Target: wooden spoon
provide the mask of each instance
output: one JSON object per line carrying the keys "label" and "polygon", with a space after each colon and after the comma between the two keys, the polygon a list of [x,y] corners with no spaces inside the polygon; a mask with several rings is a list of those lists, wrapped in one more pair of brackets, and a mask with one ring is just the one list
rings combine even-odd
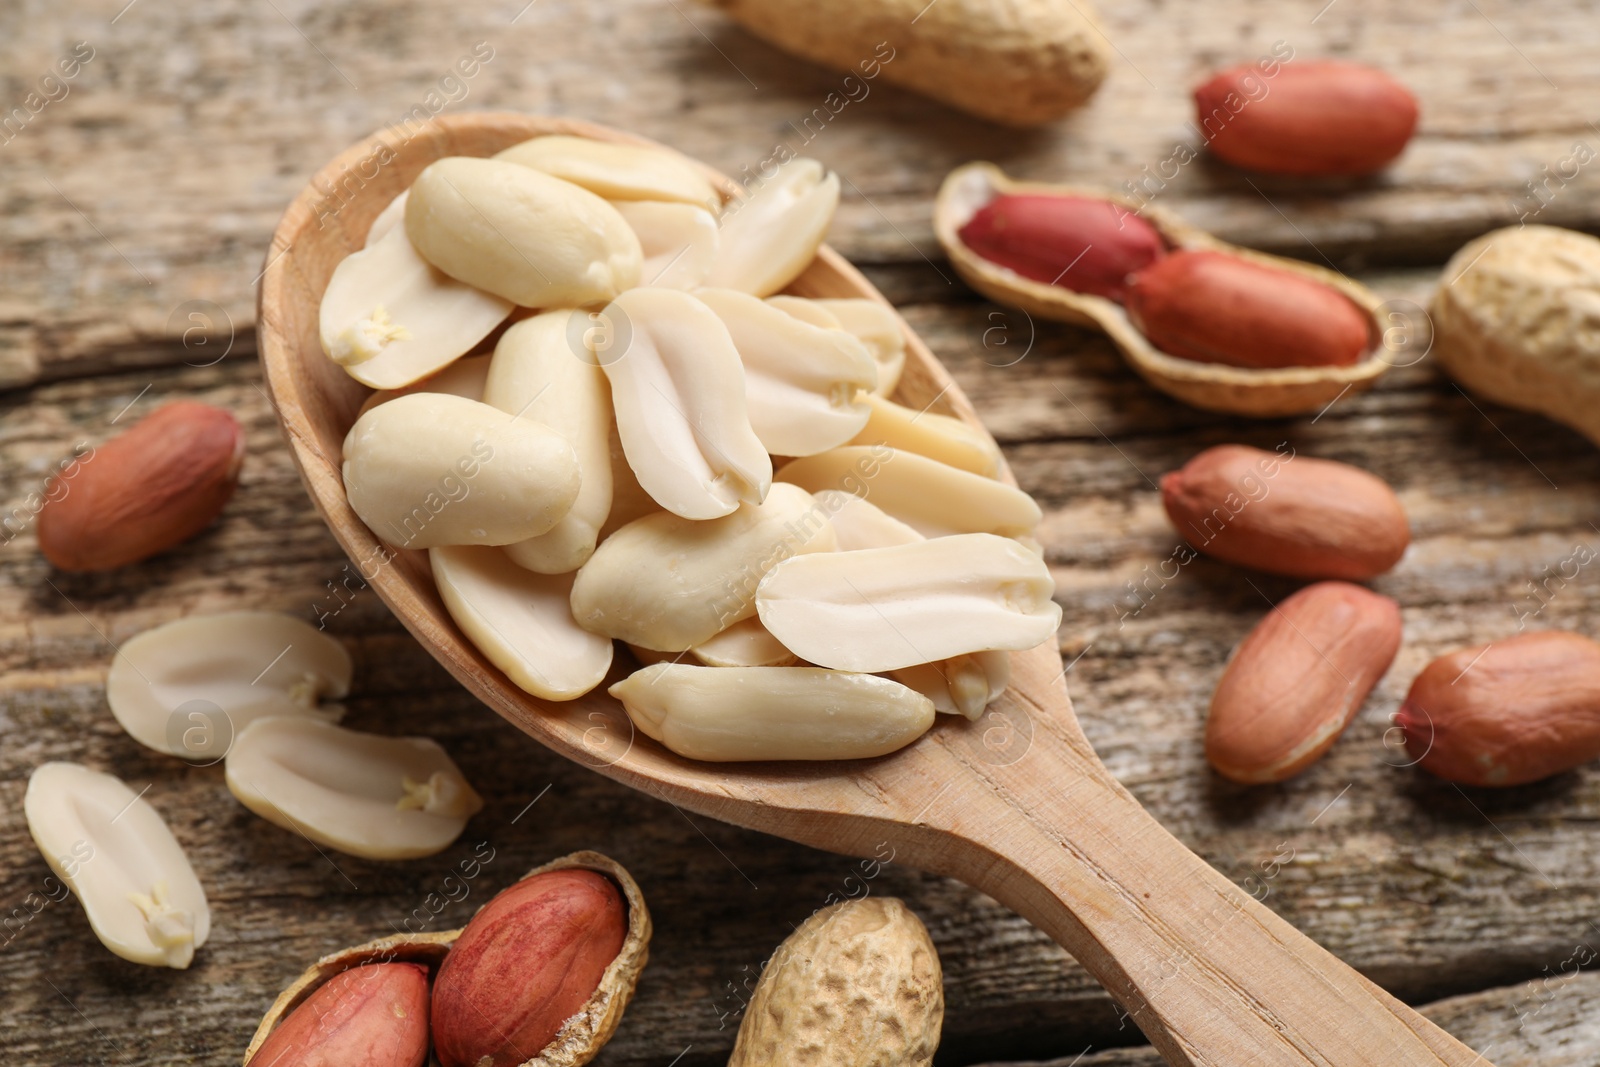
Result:
{"label": "wooden spoon", "polygon": [[[361,244],[375,215],[431,161],[447,155],[485,156],[536,135],[558,133],[637,143],[643,139],[584,123],[504,113],[441,116],[410,139],[399,126],[351,147],[328,164],[290,206],[274,234],[260,291],[258,329],[267,385],[312,498],[339,542],[415,638],[480,699],[547,747],[639,790],[689,810],[828,850],[866,857],[891,848],[897,861],[960,879],[1014,908],[1077,957],[1121,1003],[1170,1064],[1315,1066],[1483,1064],[1472,1052],[1302,935],[1198,858],[1164,830],[1102,766],[1075,720],[1054,645],[1014,654],[1012,686],[976,723],[949,715],[914,745],[883,759],[843,763],[703,764],[681,759],[633,730],[626,713],[600,689],[570,704],[543,703],[518,689],[458,632],[437,594],[423,554],[382,546],[348,505],[341,480],[341,442],[367,392],[321,353],[317,305],[335,265]],[[978,425],[970,406],[930,351],[907,329],[908,361],[897,399],[916,408],[933,403]],[[883,299],[859,273],[826,246],[791,290],[799,295]],[[713,176],[730,196],[737,188]]]}

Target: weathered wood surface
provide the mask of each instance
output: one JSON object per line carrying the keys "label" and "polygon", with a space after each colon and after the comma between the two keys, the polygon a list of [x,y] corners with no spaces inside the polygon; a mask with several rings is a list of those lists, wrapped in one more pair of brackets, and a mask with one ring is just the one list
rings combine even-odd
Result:
{"label": "weathered wood surface", "polygon": [[[1600,976],[1569,969],[1569,973],[1512,986],[1443,1000],[1420,1008],[1422,1013],[1500,1067],[1591,1067],[1596,1062],[1600,1036]],[[1008,1064],[1004,1067],[1159,1067],[1161,1061],[1148,1046],[1094,1052],[1045,1062]]]}
{"label": "weathered wood surface", "polygon": [[[1141,189],[1235,242],[1341,263],[1439,263],[1471,236],[1538,209],[1537,221],[1600,229],[1600,165],[1571,164],[1578,141],[1600,152],[1594,67],[1600,24],[1584,0],[1396,5],[1379,0],[1234,0],[1226,5],[1127,0],[1101,5],[1105,35],[1119,55],[1092,106],[1054,126],[1026,132],[992,127],[876,80],[836,112],[842,76],[784,56],[690,0],[583,3],[567,0],[410,1],[353,8],[298,1],[161,4],[105,0],[65,6],[9,0],[12,29],[0,43],[1,106],[9,113],[79,40],[95,49],[61,101],[48,104],[0,150],[7,192],[0,227],[0,385],[170,360],[194,310],[248,345],[253,286],[273,222],[310,173],[343,146],[403,117],[435,91],[448,108],[509,108],[589,118],[666,140],[734,174],[757,170],[781,145],[826,160],[848,178],[834,242],[853,261],[921,263],[946,296],[957,291],[935,253],[927,204],[945,171],[972,158],[990,158],[1024,176]],[[1201,159],[1173,169],[1174,146],[1196,145],[1188,90],[1212,68],[1261,56],[1281,40],[1302,56],[1354,56],[1391,69],[1416,90],[1424,111],[1418,138],[1393,170],[1369,181],[1308,183],[1250,177]],[[440,80],[481,41],[495,53],[474,78],[440,92]]]}
{"label": "weathered wood surface", "polygon": [[[0,383],[20,387],[0,396],[0,503],[12,514],[78,440],[100,440],[165,399],[192,395],[238,411],[251,439],[243,485],[220,525],[182,552],[107,577],[64,577],[39,560],[27,531],[0,548],[0,913],[26,907],[47,873],[20,819],[26,775],[44,759],[81,759],[144,787],[191,853],[217,912],[213,938],[190,973],[149,973],[104,954],[72,902],[5,927],[0,1042],[15,1063],[233,1063],[273,994],[316,955],[403,924],[481,840],[496,850],[473,892],[431,921],[450,926],[523,869],[580,846],[608,850],[632,868],[655,904],[658,935],[640,997],[602,1064],[711,1064],[725,1058],[746,990],[767,951],[829,894],[902,894],[930,925],[945,965],[950,1005],[943,1056],[949,1063],[1054,1056],[1140,1040],[1101,990],[1035,930],[977,893],[894,865],[866,883],[858,863],[689,817],[553,758],[476,704],[425,657],[370,592],[334,596],[346,562],[311,511],[260,388],[251,335],[252,289],[272,223],[308,173],[343,144],[403,115],[480,39],[497,50],[456,107],[511,107],[588,117],[660,137],[735,173],[804,138],[793,129],[838,85],[838,76],[786,58],[690,4],[474,3],[341,8],[296,4],[171,5],[96,1],[89,9],[14,4],[0,55],[6,109],[80,39],[97,49],[70,89],[0,150]],[[1061,638],[1079,719],[1110,767],[1173,832],[1329,948],[1411,1002],[1505,986],[1599,949],[1600,869],[1591,828],[1600,811],[1600,770],[1505,793],[1463,792],[1405,769],[1383,733],[1412,676],[1436,653],[1535,625],[1593,630],[1600,591],[1588,570],[1529,595],[1582,544],[1600,543],[1594,451],[1572,433],[1465,397],[1423,361],[1315,419],[1244,425],[1172,404],[1143,385],[1101,340],[977,302],[938,257],[928,224],[929,197],[948,166],[986,156],[1024,175],[1122,186],[1185,139],[1186,89],[1206,67],[1262,53],[1275,41],[1377,61],[1401,73],[1424,100],[1423,133],[1391,175],[1340,189],[1263,182],[1197,160],[1161,200],[1233,240],[1342,264],[1419,265],[1368,278],[1380,291],[1423,305],[1444,257],[1472,234],[1513,220],[1527,181],[1570,156],[1576,140],[1600,147],[1593,55],[1600,25],[1585,4],[1392,5],[1340,0],[1333,5],[1108,5],[1105,32],[1124,56],[1092,108],[1045,132],[997,131],[879,83],[804,146],[850,179],[835,234],[952,368],[1048,515],[1043,535],[1068,614]],[[234,804],[217,769],[186,769],[138,747],[109,718],[100,688],[113,643],[176,615],[241,606],[328,613],[360,664],[351,725],[438,736],[492,803],[454,849],[432,860],[388,866],[322,855]],[[1242,790],[1208,774],[1199,747],[1204,703],[1230,647],[1291,584],[1200,561],[1160,577],[1175,544],[1151,482],[1200,448],[1230,439],[1359,462],[1397,485],[1417,540],[1401,567],[1374,585],[1404,604],[1407,646],[1345,740],[1311,772],[1278,788]],[[1595,1062],[1594,989],[1586,977],[1519,1030],[1495,992],[1438,1018],[1477,1049],[1501,1032],[1547,1062]],[[1600,230],[1593,168],[1584,168],[1537,218]]]}

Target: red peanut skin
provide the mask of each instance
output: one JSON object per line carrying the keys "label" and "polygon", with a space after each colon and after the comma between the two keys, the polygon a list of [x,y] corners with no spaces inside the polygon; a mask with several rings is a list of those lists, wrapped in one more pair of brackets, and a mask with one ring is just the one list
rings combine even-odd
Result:
{"label": "red peanut skin", "polygon": [[65,494],[47,502],[38,514],[37,535],[41,551],[51,563],[65,572],[110,570],[142,560],[183,543],[204,529],[219,515],[236,488],[243,457],[244,435],[234,415],[222,409],[191,401],[178,401],[163,407],[81,459],[74,474],[60,482]]}
{"label": "red peanut skin", "polygon": [[1166,254],[1166,243],[1155,229],[1142,218],[1107,200],[1064,195],[1026,194],[999,196],[979,210],[958,233],[963,243],[978,255],[1033,280],[1121,302],[1128,277]]}
{"label": "red peanut skin", "polygon": [[1298,578],[1365,580],[1386,572],[1399,561],[1409,543],[1409,526],[1401,503],[1387,483],[1367,472],[1339,462],[1268,452],[1240,445],[1220,445],[1198,454],[1182,468],[1161,477],[1163,506],[1176,531],[1197,549],[1225,562]]}
{"label": "red peanut skin", "polygon": [[1434,660],[1417,677],[1394,721],[1403,733],[1408,752],[1423,769],[1451,781],[1470,786],[1508,787],[1533,782],[1578,766],[1600,756],[1600,644],[1572,632],[1548,631],[1522,634],[1475,648],[1460,650]]}
{"label": "red peanut skin", "polygon": [[1347,582],[1322,582],[1305,587],[1279,603],[1239,644],[1214,692],[1207,720],[1205,742],[1207,759],[1222,776],[1244,784],[1281,782],[1299,773],[1329,750],[1357,713],[1370,691],[1388,670],[1401,644],[1401,611],[1396,601]]}
{"label": "red peanut skin", "polygon": [[497,895],[471,920],[448,954],[435,981],[432,1006],[435,1052],[443,1067],[470,1067],[487,1062],[497,1067],[513,1067],[537,1056],[550,1043],[567,1019],[578,1012],[597,990],[605,970],[621,949],[627,929],[626,909],[618,888],[605,876],[585,869],[550,871],[525,879]]}
{"label": "red peanut skin", "polygon": [[1347,366],[1359,362],[1372,344],[1371,318],[1344,294],[1316,280],[1221,252],[1180,250],[1161,259],[1132,277],[1124,297],[1130,319],[1155,347],[1169,355],[1200,362],[1261,369],[1307,366]]}
{"label": "red peanut skin", "polygon": [[366,964],[341,972],[320,987],[272,1032],[248,1063],[252,1067],[420,1067],[428,1060],[428,971],[420,965],[405,963]]}
{"label": "red peanut skin", "polygon": [[1236,166],[1264,173],[1299,176],[1350,176],[1371,174],[1385,167],[1403,151],[1415,129],[1419,113],[1416,99],[1406,88],[1383,71],[1337,60],[1285,64],[1272,79],[1261,77],[1252,64],[1223,71],[1194,91],[1197,121],[1214,155]]}

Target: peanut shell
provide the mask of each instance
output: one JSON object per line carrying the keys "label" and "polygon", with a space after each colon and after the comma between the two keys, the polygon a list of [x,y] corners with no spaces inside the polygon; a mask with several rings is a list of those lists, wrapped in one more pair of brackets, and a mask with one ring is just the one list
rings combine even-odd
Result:
{"label": "peanut shell", "polygon": [[944,1008],[941,970],[937,952],[922,922],[897,898],[874,896],[845,901],[814,913],[780,946],[763,971],[746,1010],[728,1067],[763,1067],[780,1064],[814,1067],[927,1067],[938,1045]]}
{"label": "peanut shell", "polygon": [[[628,929],[621,950],[605,971],[598,989],[580,1011],[568,1018],[552,1042],[519,1067],[580,1067],[592,1060],[615,1032],[647,960],[652,924],[642,891],[624,867],[604,854],[580,850],[528,871],[524,878],[549,871],[576,868],[596,871],[610,877],[621,889],[628,908]],[[333,952],[312,965],[277,997],[260,1023],[242,1059],[247,1065],[275,1027],[331,977],[354,966],[376,962],[411,962],[425,965],[435,972],[462,931],[458,929],[435,932],[397,934]]]}
{"label": "peanut shell", "polygon": [[1472,392],[1507,406],[1543,414],[1600,443],[1600,238],[1563,229],[1537,225],[1496,230],[1464,246],[1447,264],[1431,307],[1434,329],[1434,353],[1446,372]]}
{"label": "peanut shell", "polygon": [[[957,272],[982,295],[1039,317],[1096,328],[1106,333],[1135,370],[1155,387],[1190,405],[1204,409],[1258,417],[1274,417],[1319,410],[1348,391],[1370,388],[1389,367],[1376,316],[1382,302],[1373,292],[1344,276],[1312,265],[1229,245],[1163,210],[1106,191],[1051,184],[1013,181],[992,164],[979,162],[961,166],[946,176],[935,205],[934,230]],[[1222,251],[1242,259],[1318,281],[1345,295],[1372,319],[1372,345],[1364,358],[1353,365],[1262,369],[1235,367],[1179,358],[1160,351],[1134,326],[1123,307],[1112,300],[1036,281],[981,257],[962,241],[958,232],[979,208],[1000,194],[1032,194],[1099,197],[1150,223],[1173,248]]]}

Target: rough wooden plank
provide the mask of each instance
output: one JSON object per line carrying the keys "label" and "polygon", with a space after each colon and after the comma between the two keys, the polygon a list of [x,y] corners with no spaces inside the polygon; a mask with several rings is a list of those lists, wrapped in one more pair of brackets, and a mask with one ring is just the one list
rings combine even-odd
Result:
{"label": "rough wooden plank", "polygon": [[[5,211],[0,218],[0,388],[115,369],[211,359],[231,334],[239,352],[249,352],[254,287],[273,222],[309,175],[338,149],[430,102],[444,108],[509,108],[582,117],[655,135],[736,174],[757,171],[782,148],[818,156],[848,178],[833,241],[852,259],[941,270],[929,226],[930,199],[944,172],[973,158],[992,158],[1020,175],[1139,190],[1232,240],[1352,267],[1391,262],[1439,262],[1469,237],[1538,209],[1533,220],[1600,230],[1600,167],[1571,164],[1577,142],[1600,149],[1592,114],[1600,27],[1582,0],[1538,4],[1416,5],[1402,10],[1375,0],[1341,0],[1321,11],[1252,0],[1177,6],[1146,0],[1107,6],[1104,30],[1117,55],[1106,85],[1089,107],[1051,127],[1022,132],[989,126],[882,83],[832,114],[842,76],[785,56],[697,5],[634,1],[596,6],[569,0],[475,0],[443,5],[411,0],[356,12],[308,3],[171,5],[98,0],[89,8],[33,5],[0,44],[0,107],[10,113],[81,40],[95,51],[60,97],[1,138]],[[1203,159],[1172,166],[1176,146],[1194,147],[1188,90],[1211,69],[1264,54],[1281,40],[1303,57],[1329,54],[1369,60],[1397,72],[1421,97],[1424,117],[1417,141],[1390,173],[1352,183],[1256,179]],[[440,84],[481,41],[494,55],[471,80]]]}
{"label": "rough wooden plank", "polygon": [[[1549,975],[1526,983],[1443,1000],[1420,1007],[1421,1012],[1498,1067],[1589,1067],[1596,1062],[1596,1051],[1600,1046],[1600,975],[1579,972],[1592,960],[1588,955],[1572,957],[1564,971],[1554,967]],[[985,1067],[1156,1067],[1162,1062],[1152,1048],[1147,1046],[1089,1052],[1078,1057],[1026,1063],[990,1064]]]}

